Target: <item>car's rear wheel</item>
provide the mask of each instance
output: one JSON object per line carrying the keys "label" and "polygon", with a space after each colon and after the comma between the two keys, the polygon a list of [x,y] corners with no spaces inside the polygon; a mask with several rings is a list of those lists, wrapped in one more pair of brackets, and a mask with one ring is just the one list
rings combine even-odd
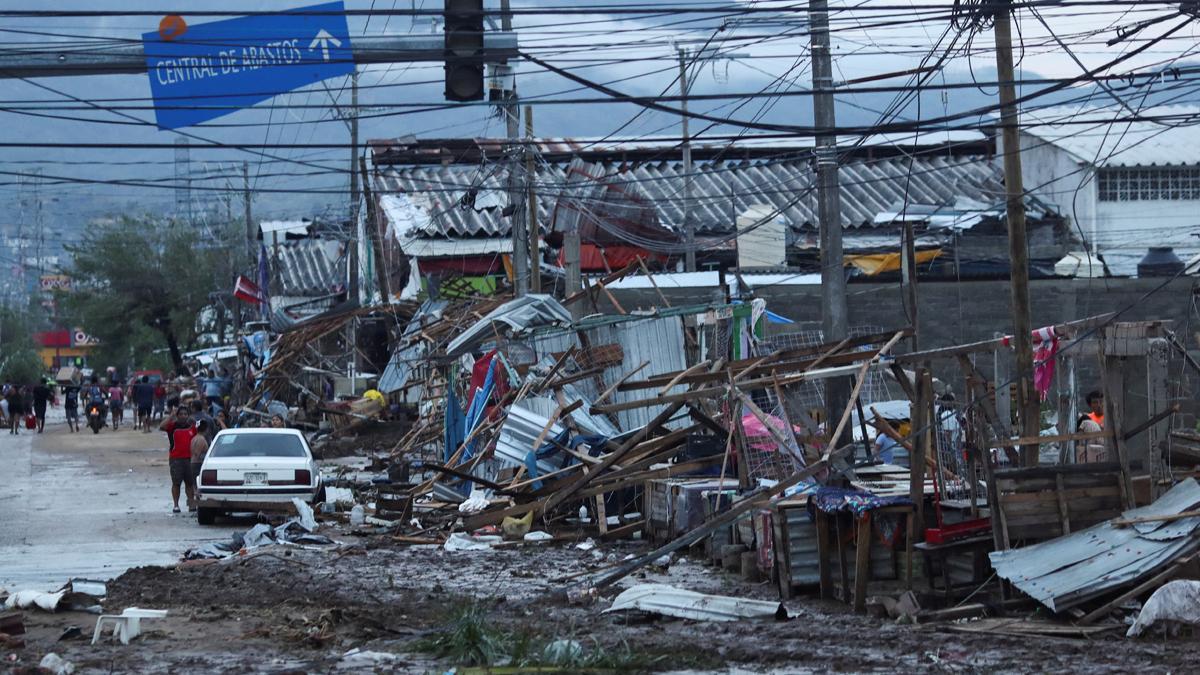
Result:
{"label": "car's rear wheel", "polygon": [[201,525],[214,525],[218,513],[217,509],[202,507],[197,509],[197,522]]}
{"label": "car's rear wheel", "polygon": [[313,500],[313,504],[320,504],[326,502],[327,498],[326,487],[322,484],[319,489],[315,495]]}

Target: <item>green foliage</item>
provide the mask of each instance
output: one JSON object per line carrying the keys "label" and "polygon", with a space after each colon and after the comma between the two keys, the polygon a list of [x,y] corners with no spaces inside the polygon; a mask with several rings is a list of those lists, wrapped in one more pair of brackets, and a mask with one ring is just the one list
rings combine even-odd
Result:
{"label": "green foliage", "polygon": [[103,343],[96,362],[144,367],[156,349],[167,348],[175,369],[182,369],[182,352],[193,346],[202,328],[198,320],[219,280],[232,273],[228,252],[220,249],[221,242],[203,240],[195,229],[180,223],[149,219],[124,218],[110,225],[88,230],[80,243],[66,247],[73,259],[67,272],[72,278],[72,292],[60,296],[63,313]]}
{"label": "green foliage", "polygon": [[27,309],[0,308],[0,380],[24,383],[32,383],[44,374],[45,368],[38,354],[33,338],[33,333],[38,327],[37,322],[38,318],[35,311]]}
{"label": "green foliage", "polygon": [[440,657],[448,659],[456,664],[470,666],[490,666],[495,665],[508,657],[509,636],[493,626],[488,620],[485,609],[480,603],[471,603],[455,609],[442,631],[431,639],[423,646]]}
{"label": "green foliage", "polygon": [[46,373],[44,364],[36,351],[32,349],[23,349],[15,352],[5,352],[0,358],[0,380],[26,384],[30,384],[40,379]]}
{"label": "green foliage", "polygon": [[497,627],[489,620],[485,605],[479,602],[471,602],[452,611],[441,630],[418,643],[417,647],[459,666],[483,668],[487,672],[599,672],[651,670],[660,666],[665,657],[636,654],[624,641],[614,648],[607,648],[593,638],[579,638],[572,629],[546,640],[527,631],[509,632]]}

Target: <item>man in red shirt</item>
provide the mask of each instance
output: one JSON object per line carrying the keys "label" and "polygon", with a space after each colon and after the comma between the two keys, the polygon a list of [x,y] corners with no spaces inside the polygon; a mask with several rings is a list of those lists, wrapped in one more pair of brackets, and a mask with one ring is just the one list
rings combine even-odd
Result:
{"label": "man in red shirt", "polygon": [[195,511],[195,479],[191,471],[191,442],[197,433],[188,406],[178,406],[173,417],[164,421],[158,429],[167,433],[169,442],[169,464],[172,487],[173,513],[180,513],[179,501],[181,484],[185,487],[189,512]]}

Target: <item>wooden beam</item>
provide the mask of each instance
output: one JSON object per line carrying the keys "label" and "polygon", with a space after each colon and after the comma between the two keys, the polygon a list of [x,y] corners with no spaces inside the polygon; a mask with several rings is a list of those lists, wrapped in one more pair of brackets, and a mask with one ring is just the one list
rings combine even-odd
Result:
{"label": "wooden beam", "polygon": [[1177,561],[1165,570],[1115,598],[1081,618],[1078,623],[1082,625],[1092,624],[1101,619],[1126,602],[1162,585],[1173,577],[1182,572],[1189,563],[1197,557],[1193,554]]}
{"label": "wooden beam", "polygon": [[670,389],[677,385],[683,378],[690,374],[706,368],[710,365],[710,361],[707,360],[697,363],[681,372],[672,379],[658,391],[658,396],[666,395]]}
{"label": "wooden beam", "polygon": [[592,403],[593,406],[602,404],[606,400],[617,390],[619,386],[635,374],[645,368],[651,362],[645,359],[638,367],[623,376],[615,382],[607,389],[602,392]]}
{"label": "wooden beam", "polygon": [[[898,355],[895,359],[898,364],[912,364],[940,358],[951,358],[976,353],[992,351],[1005,347],[1012,339],[1011,335],[999,338],[965,344]],[[1116,313],[1108,313],[1083,319],[1059,324],[1053,327],[1058,336],[1068,336],[1073,332],[1086,330],[1107,323],[1114,317]]]}
{"label": "wooden beam", "polygon": [[901,339],[906,336],[904,331],[897,331],[871,359],[862,365],[857,374],[855,385],[850,394],[846,407],[838,424],[830,436],[833,442],[840,438],[854,408],[853,403],[860,393],[870,367],[875,364]]}

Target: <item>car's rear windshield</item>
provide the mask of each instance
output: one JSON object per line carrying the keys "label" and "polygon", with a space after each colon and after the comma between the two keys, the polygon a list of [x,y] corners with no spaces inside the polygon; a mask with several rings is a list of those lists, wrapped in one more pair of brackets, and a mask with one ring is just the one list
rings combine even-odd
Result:
{"label": "car's rear windshield", "polygon": [[246,434],[231,433],[218,436],[208,454],[212,457],[306,457],[305,448],[300,438],[291,434]]}

